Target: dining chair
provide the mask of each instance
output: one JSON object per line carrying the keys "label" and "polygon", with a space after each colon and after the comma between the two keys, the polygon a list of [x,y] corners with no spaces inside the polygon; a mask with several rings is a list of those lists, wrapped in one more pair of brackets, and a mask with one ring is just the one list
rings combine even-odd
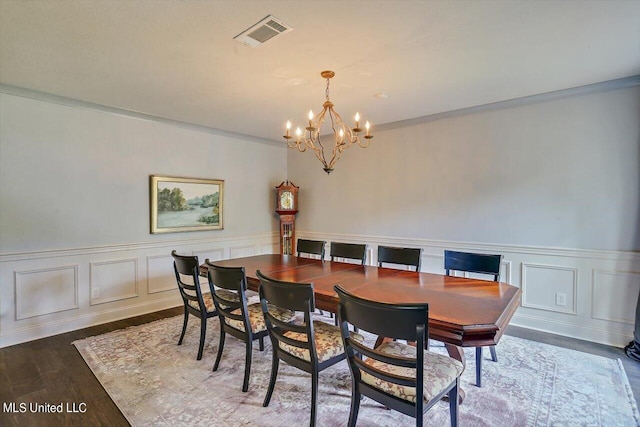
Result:
{"label": "dining chair", "polygon": [[[244,267],[229,267],[217,266],[206,259],[205,264],[208,270],[207,275],[211,293],[220,322],[220,333],[218,351],[213,371],[217,371],[223,354],[226,334],[229,334],[245,342],[245,367],[242,391],[247,392],[250,375],[252,358],[253,341],[258,339],[260,352],[264,350],[264,338],[268,334],[259,302],[248,304],[246,295],[247,283]],[[282,321],[287,322],[292,320],[294,313],[286,310],[279,310],[274,308],[272,313]],[[234,365],[238,362],[233,360]]]}
{"label": "dining chair", "polygon": [[[301,254],[312,255],[318,255],[320,260],[324,260],[325,256],[325,251],[326,241],[322,241],[302,239],[298,239],[296,247],[297,255],[299,258]],[[317,310],[322,314],[324,315],[324,312],[321,310]],[[333,313],[330,313],[330,317],[333,318]]]}
{"label": "dining chair", "polygon": [[330,249],[330,253],[331,261],[335,261],[335,258],[355,260],[359,261],[363,265],[365,265],[366,258],[366,254],[367,244],[357,244],[347,243],[331,242]]}
{"label": "dining chair", "polygon": [[324,260],[325,254],[325,249],[326,241],[309,240],[303,239],[299,239],[298,238],[296,248],[298,258],[301,254],[312,255],[317,255],[321,258],[318,259]]}
{"label": "dining chair", "polygon": [[398,247],[378,246],[378,266],[383,268],[383,263],[388,264],[403,265],[415,267],[415,271],[420,271],[421,258],[422,252],[422,248],[404,248]]}
{"label": "dining chair", "polygon": [[[267,277],[258,270],[257,275],[260,281],[259,295],[263,314],[272,344],[273,353],[271,375],[267,393],[263,403],[264,408],[268,406],[273,393],[281,360],[292,366],[311,374],[312,386],[310,426],[316,426],[318,383],[318,374],[325,369],[345,359],[342,337],[338,327],[312,318],[312,314],[315,308],[313,283],[301,283],[281,281]],[[284,322],[274,315],[268,307],[271,305],[281,309],[295,311],[298,315],[298,320],[290,323]],[[352,332],[351,337],[355,340],[365,340],[360,334]]]}
{"label": "dining chair", "polygon": [[[184,318],[182,331],[179,340],[178,345],[182,344],[190,315],[200,318],[200,339],[197,360],[201,360],[203,351],[206,333],[207,320],[218,315],[215,310],[215,306],[211,294],[207,293],[203,294],[200,286],[199,277],[199,264],[197,256],[191,256],[179,255],[174,249],[171,254],[174,259],[174,270],[179,291],[183,301],[184,309]],[[183,278],[189,278],[189,282],[184,282]]]}
{"label": "dining chair", "polygon": [[[488,275],[493,277],[493,281],[499,282],[500,266],[502,259],[502,255],[482,254],[463,252],[445,250],[444,255],[444,267],[447,276],[451,276],[453,271],[467,272]],[[483,354],[483,347],[476,347],[476,386],[481,387],[481,378]],[[490,346],[491,359],[495,362],[499,361],[498,360],[495,346]]]}
{"label": "dining chair", "polygon": [[[460,382],[463,366],[461,362],[448,356],[424,350],[428,334],[428,304],[392,304],[367,300],[357,297],[338,286],[334,287],[339,299],[338,314],[346,355],[351,373],[352,387],[351,403],[348,426],[355,426],[362,396],[366,396],[390,408],[415,418],[417,426],[423,426],[423,415],[444,397],[448,396],[451,426],[458,426],[458,398]],[[380,336],[394,339],[375,348],[353,338],[348,328],[349,324],[357,325],[361,330]],[[415,346],[397,340],[415,342]]]}

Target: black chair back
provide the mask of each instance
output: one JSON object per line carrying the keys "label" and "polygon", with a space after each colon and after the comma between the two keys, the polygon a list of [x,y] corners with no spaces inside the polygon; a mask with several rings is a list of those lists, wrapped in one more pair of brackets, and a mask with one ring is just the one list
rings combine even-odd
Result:
{"label": "black chair back", "polygon": [[484,254],[471,253],[445,250],[444,255],[444,266],[447,275],[451,275],[451,270],[489,275],[493,276],[493,280],[497,282],[499,280],[500,266],[502,259],[502,255]]}
{"label": "black chair back", "polygon": [[404,248],[396,247],[378,246],[378,266],[382,267],[384,263],[403,265],[415,267],[415,271],[420,271],[420,267],[422,251],[422,248]]}
{"label": "black chair back", "polygon": [[[174,259],[174,271],[180,293],[185,303],[188,304],[188,301],[193,301],[197,302],[199,307],[205,307],[203,302],[199,280],[199,264],[197,256],[191,256],[179,255],[174,249],[171,254]],[[183,281],[182,275],[190,278],[191,283]]]}
{"label": "black chair back", "polygon": [[320,259],[324,259],[325,255],[325,249],[326,241],[318,241],[314,240],[298,239],[296,247],[297,255],[299,256],[304,253],[310,255],[319,255]]}
{"label": "black chair back", "polygon": [[[189,316],[193,315],[200,318],[200,339],[197,360],[201,360],[203,353],[206,330],[207,319],[211,317],[218,316],[207,294],[206,303],[201,290],[199,279],[200,275],[198,256],[189,256],[179,255],[174,249],[171,254],[174,259],[174,270],[178,286],[184,305],[184,318],[182,331],[178,342],[178,346],[182,344],[186,332]],[[184,281],[183,276],[189,277],[190,283]]]}
{"label": "black chair back", "polygon": [[[445,250],[444,257],[444,264],[447,277],[452,275],[452,271],[457,271],[481,274],[492,276],[495,282],[499,281],[500,267],[502,255],[480,254]],[[483,351],[482,346],[476,346],[476,386],[482,387],[482,377]],[[494,362],[498,361],[496,346],[490,346],[491,358]]]}
{"label": "black chair back", "polygon": [[[357,419],[361,396],[365,395],[381,403],[387,407],[416,418],[416,426],[422,426],[424,413],[446,395],[453,400],[450,405],[451,421],[452,426],[457,426],[458,379],[451,377],[451,383],[444,386],[439,393],[426,403],[424,397],[424,371],[431,368],[425,365],[425,341],[428,337],[428,304],[389,304],[362,299],[348,292],[338,285],[334,287],[339,297],[339,314],[341,333],[352,377],[352,394],[351,407],[348,425],[355,426]],[[384,350],[385,343],[375,349],[350,337],[349,324],[379,336],[410,341],[415,341],[415,356]],[[389,388],[405,387],[415,390],[415,401],[404,399],[372,384],[370,380],[364,378],[365,374],[375,379],[374,384],[387,383]],[[410,347],[406,344],[398,343],[399,346]]]}
{"label": "black chair back", "polygon": [[357,244],[345,243],[331,242],[330,251],[331,261],[334,261],[335,257],[348,259],[359,260],[363,266],[365,264],[366,258],[366,254],[367,244]]}
{"label": "black chair back", "polygon": [[[224,318],[242,321],[245,325],[245,331],[251,331],[246,313],[247,313],[246,293],[247,285],[246,276],[244,267],[229,267],[217,266],[206,259],[205,264],[208,268],[208,276],[210,289],[216,309],[221,317],[219,321],[224,322]],[[233,292],[217,292],[216,287]],[[233,312],[241,307],[241,314],[233,314]]]}
{"label": "black chair back", "polygon": [[[391,304],[363,299],[348,292],[338,285],[334,287],[339,297],[339,306],[340,322],[345,321],[359,328],[378,336],[413,341],[420,339],[424,342],[425,337],[428,336],[428,304]],[[416,348],[425,348],[417,343]]]}
{"label": "black chair back", "polygon": [[299,283],[283,281],[267,277],[258,270],[257,275],[260,280],[260,298],[265,298],[269,303],[278,307],[300,312],[308,310],[312,312],[315,310],[315,303],[312,283]]}
{"label": "black chair back", "polygon": [[[341,361],[346,357],[343,348],[339,330],[334,326],[319,320],[312,320],[312,313],[315,308],[313,283],[298,283],[281,281],[267,277],[258,270],[257,275],[260,280],[259,292],[261,307],[272,345],[272,367],[270,381],[263,405],[268,406],[274,389],[280,360],[311,374],[311,407],[310,426],[316,426],[318,384],[318,374],[323,370]],[[288,309],[299,313],[303,312],[304,316],[302,321],[298,318],[291,322],[283,322],[272,314],[273,308]],[[318,340],[319,350],[316,346],[316,336]]]}
{"label": "black chair back", "polygon": [[[218,313],[220,324],[220,333],[217,357],[212,370],[217,372],[222,356],[227,333],[245,342],[245,371],[242,391],[246,392],[248,388],[251,368],[253,340],[259,340],[259,349],[264,351],[264,337],[268,334],[263,325],[256,320],[256,313],[261,315],[261,310],[256,305],[248,305],[246,295],[247,281],[244,267],[230,267],[218,266],[212,263],[208,259],[204,261],[208,269],[208,279],[215,306]],[[237,365],[238,361],[234,359],[233,364]]]}

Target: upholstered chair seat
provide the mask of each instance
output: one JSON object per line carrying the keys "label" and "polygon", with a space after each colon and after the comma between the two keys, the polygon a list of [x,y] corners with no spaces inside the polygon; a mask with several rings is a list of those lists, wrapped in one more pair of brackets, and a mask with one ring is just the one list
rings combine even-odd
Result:
{"label": "upholstered chair seat", "polygon": [[[211,293],[203,293],[202,295],[203,301],[208,312],[215,312],[215,307],[214,302]],[[235,301],[239,301],[238,295],[236,293],[228,291],[223,289],[215,290],[219,295],[223,296],[227,299]],[[188,301],[189,305],[198,310],[198,301]]]}
{"label": "upholstered chair seat", "polygon": [[[260,332],[266,331],[266,325],[260,303],[256,303],[247,306],[247,313],[253,334]],[[275,317],[284,322],[289,322],[293,320],[295,316],[295,312],[288,310],[279,308],[274,306],[270,306],[269,310]],[[225,318],[225,323],[230,326],[240,331],[245,332],[245,327],[243,322],[241,321],[229,318]],[[241,310],[237,309],[232,312],[232,314],[241,315]]]}
{"label": "upholstered chair seat", "polygon": [[[450,357],[424,350],[424,379],[423,386],[425,403],[429,402],[432,398],[440,394],[458,377],[462,374],[463,366],[461,362]],[[416,399],[416,387],[408,387],[382,380],[363,371],[362,376],[362,381],[384,392],[415,403]],[[376,348],[377,351],[395,356],[411,358],[416,358],[416,347],[396,341],[384,343]],[[415,378],[415,369],[407,368],[385,363],[368,357],[363,363],[385,373],[404,377]]]}
{"label": "upholstered chair seat", "polygon": [[[341,335],[340,328],[318,320],[314,320],[313,323],[315,338],[315,346],[319,362],[321,363],[344,353],[344,347]],[[311,361],[309,350],[294,346],[289,345],[283,342],[279,342],[279,347],[284,351],[300,359],[307,361]],[[284,336],[300,341],[307,342],[306,334],[292,331],[287,331]],[[364,337],[358,333],[352,332],[351,338],[360,342],[364,342]]]}

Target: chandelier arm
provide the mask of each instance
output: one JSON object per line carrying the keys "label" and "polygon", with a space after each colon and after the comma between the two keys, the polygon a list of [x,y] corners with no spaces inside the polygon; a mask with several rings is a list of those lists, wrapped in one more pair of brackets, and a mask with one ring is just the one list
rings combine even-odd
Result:
{"label": "chandelier arm", "polygon": [[338,160],[340,159],[342,153],[340,150],[333,158],[332,156],[331,162],[330,162],[328,167],[331,169],[333,169],[333,167]]}
{"label": "chandelier arm", "polygon": [[357,141],[358,145],[362,148],[366,148],[370,145],[371,139],[365,139],[364,142],[361,142],[359,138]]}
{"label": "chandelier arm", "polygon": [[323,124],[325,119],[325,115],[328,107],[325,105],[321,112],[317,114],[315,119],[316,125],[315,138],[315,142],[317,142],[319,147],[318,149],[322,151],[322,157],[324,160],[324,146],[321,140],[320,134],[320,130]]}
{"label": "chandelier arm", "polygon": [[[327,163],[324,154],[324,149],[318,148],[316,148],[314,149],[316,157],[322,162],[325,167],[327,167]],[[322,145],[320,141],[320,137],[318,134],[318,142],[321,147]]]}
{"label": "chandelier arm", "polygon": [[[352,144],[358,140],[357,136],[355,136],[350,128],[344,124],[340,115],[340,114],[335,111],[333,111],[336,117],[336,121],[339,127],[343,129],[344,134],[344,138],[342,144],[340,144],[339,150],[342,151],[349,147]],[[349,142],[344,143],[345,140]]]}

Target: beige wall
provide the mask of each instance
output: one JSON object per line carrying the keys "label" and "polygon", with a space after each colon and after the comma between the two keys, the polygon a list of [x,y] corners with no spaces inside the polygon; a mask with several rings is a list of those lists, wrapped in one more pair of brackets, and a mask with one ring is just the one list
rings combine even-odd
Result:
{"label": "beige wall", "polygon": [[[25,251],[78,248],[127,243],[156,242],[184,237],[188,239],[252,234],[270,232],[276,229],[276,219],[269,213],[274,205],[272,189],[286,177],[286,157],[281,147],[95,110],[62,105],[3,94],[0,98],[1,119],[0,172],[0,254]],[[221,179],[225,180],[224,230],[215,232],[162,235],[149,235],[149,178],[151,174]]]}
{"label": "beige wall", "polygon": [[328,177],[317,160],[309,151],[301,154],[291,149],[288,155],[288,178],[301,187],[298,229],[324,233],[341,233],[400,238],[404,237],[453,241],[587,249],[640,250],[640,87],[628,88],[446,118],[389,130],[378,130],[370,147],[364,150],[354,146],[348,149]]}
{"label": "beige wall", "polygon": [[[300,187],[299,236],[369,243],[368,263],[375,263],[377,244],[417,246],[424,248],[423,271],[442,273],[443,248],[504,254],[501,279],[523,289],[523,299],[512,323],[613,345],[623,345],[632,337],[636,299],[640,290],[640,262],[638,229],[640,133],[640,86],[447,116],[378,130],[370,149],[350,148],[328,177],[311,153],[286,152],[283,145],[263,144],[241,138],[94,108],[0,93],[0,347],[177,305],[179,300],[172,271],[170,249],[215,260],[277,251],[277,233],[273,187],[287,177]],[[219,178],[225,180],[225,230],[214,232],[149,235],[148,177],[152,174]],[[558,294],[564,294],[565,305],[557,305]]]}
{"label": "beige wall", "polygon": [[[286,178],[286,155],[284,147],[156,120],[143,119],[134,115],[75,102],[61,103],[2,93],[0,103],[0,347],[96,324],[175,306],[181,304],[173,273],[171,250],[214,260],[274,252],[277,246],[274,186]],[[151,174],[224,179],[224,230],[216,231],[150,235],[149,230],[149,178]]]}
{"label": "beige wall", "polygon": [[511,323],[517,325],[622,347],[632,338],[640,280],[640,86],[630,87],[562,97],[544,97],[548,101],[503,103],[504,109],[494,106],[418,120],[377,130],[371,146],[365,150],[351,146],[328,177],[312,153],[288,152],[288,178],[301,187],[297,236],[330,241],[364,242],[369,246],[368,263],[376,263],[378,245],[422,247],[422,271],[443,274],[443,251],[447,249],[502,254],[501,280],[522,289],[522,303]]}

